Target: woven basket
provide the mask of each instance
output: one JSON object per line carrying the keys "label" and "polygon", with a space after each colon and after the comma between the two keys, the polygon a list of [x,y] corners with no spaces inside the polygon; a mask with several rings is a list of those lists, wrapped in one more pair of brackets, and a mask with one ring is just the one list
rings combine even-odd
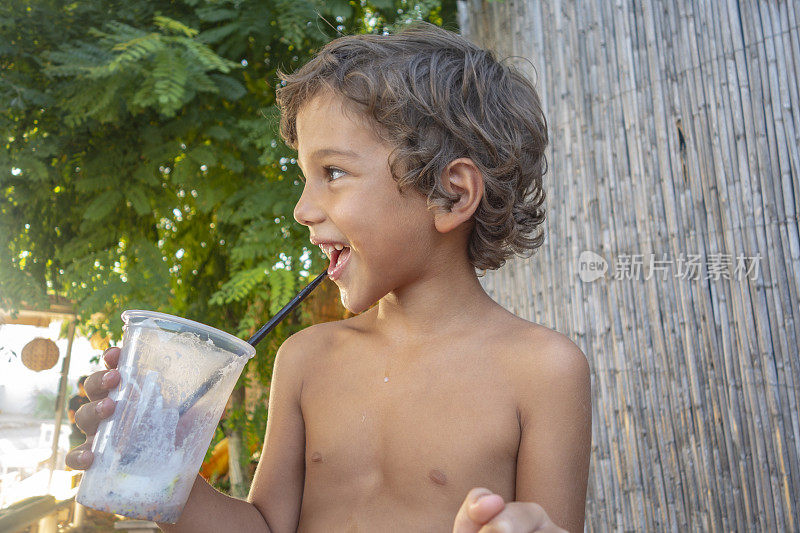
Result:
{"label": "woven basket", "polygon": [[45,338],[36,338],[31,341],[22,349],[21,356],[22,363],[28,368],[35,371],[40,371],[47,370],[55,366],[59,358],[59,350],[56,344],[52,340]]}

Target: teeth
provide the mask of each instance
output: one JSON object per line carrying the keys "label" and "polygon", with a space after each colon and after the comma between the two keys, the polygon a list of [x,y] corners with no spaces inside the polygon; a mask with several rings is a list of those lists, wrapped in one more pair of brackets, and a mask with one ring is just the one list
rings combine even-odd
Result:
{"label": "teeth", "polygon": [[333,251],[334,250],[342,251],[345,245],[339,244],[334,244],[324,243],[318,245],[324,254],[330,259]]}

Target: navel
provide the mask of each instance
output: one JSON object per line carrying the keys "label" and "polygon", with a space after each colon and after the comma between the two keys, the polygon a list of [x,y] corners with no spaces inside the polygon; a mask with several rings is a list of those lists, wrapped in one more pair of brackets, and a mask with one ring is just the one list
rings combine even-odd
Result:
{"label": "navel", "polygon": [[323,458],[321,453],[319,452],[313,452],[311,456],[311,462],[315,463],[319,463],[323,462]]}
{"label": "navel", "polygon": [[443,486],[447,484],[447,478],[444,472],[438,469],[431,469],[428,474],[429,479],[435,484]]}

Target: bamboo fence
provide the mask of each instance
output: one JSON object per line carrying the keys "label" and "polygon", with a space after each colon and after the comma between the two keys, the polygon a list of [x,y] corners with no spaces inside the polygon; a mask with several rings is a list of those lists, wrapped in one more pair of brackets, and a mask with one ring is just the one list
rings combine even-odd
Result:
{"label": "bamboo fence", "polygon": [[[593,373],[593,440],[587,506],[586,531],[800,531],[800,359],[798,355],[800,264],[797,214],[800,209],[800,83],[800,1],[751,1],[510,0],[490,2],[470,0],[459,2],[462,32],[470,39],[492,49],[532,77],[541,93],[551,135],[546,182],[548,205],[545,245],[530,259],[514,258],[498,271],[487,273],[481,282],[494,298],[514,313],[567,334],[587,353]],[[609,268],[600,279],[583,281],[579,259],[582,251],[595,252]]]}

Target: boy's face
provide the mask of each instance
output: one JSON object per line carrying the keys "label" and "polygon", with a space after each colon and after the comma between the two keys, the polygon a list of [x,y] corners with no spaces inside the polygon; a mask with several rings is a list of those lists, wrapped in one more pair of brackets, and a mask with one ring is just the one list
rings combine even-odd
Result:
{"label": "boy's face", "polygon": [[391,291],[421,277],[430,266],[430,255],[437,238],[433,213],[427,209],[425,197],[417,191],[409,191],[402,197],[390,172],[388,158],[391,151],[366,124],[354,119],[354,111],[345,111],[340,97],[322,93],[302,107],[297,117],[298,161],[306,180],[302,194],[294,210],[294,217],[299,223],[309,227],[311,236],[318,240],[340,242],[350,247],[350,256],[340,277],[334,281],[339,285],[342,304],[353,313],[360,313]]}

